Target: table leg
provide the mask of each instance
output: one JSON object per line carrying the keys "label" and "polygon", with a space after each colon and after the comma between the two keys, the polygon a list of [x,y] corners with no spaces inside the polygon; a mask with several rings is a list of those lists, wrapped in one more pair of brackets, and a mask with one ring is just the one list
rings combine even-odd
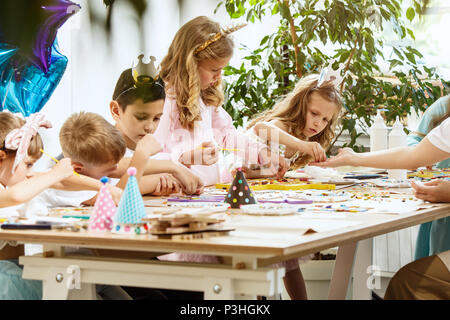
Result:
{"label": "table leg", "polygon": [[353,283],[352,290],[353,288],[352,300],[371,300],[371,289],[373,289],[372,278],[377,276],[376,271],[378,270],[373,270],[372,262],[373,242],[373,238],[369,238],[358,242],[358,246],[354,262],[353,273]]}
{"label": "table leg", "polygon": [[357,243],[351,243],[339,247],[333,272],[328,295],[328,300],[345,300],[347,293],[349,281],[351,277],[352,269],[353,264],[356,250]]}

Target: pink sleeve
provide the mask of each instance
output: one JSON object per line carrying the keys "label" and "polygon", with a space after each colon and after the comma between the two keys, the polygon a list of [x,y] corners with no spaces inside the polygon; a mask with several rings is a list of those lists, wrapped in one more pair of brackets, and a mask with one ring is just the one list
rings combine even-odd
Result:
{"label": "pink sleeve", "polygon": [[233,126],[231,117],[221,106],[212,112],[212,127],[214,131],[214,136],[216,140],[223,148],[230,149],[238,149],[237,154],[241,157],[246,160],[247,163],[259,163],[258,158],[259,152],[268,146],[260,143],[252,142],[243,134],[239,134],[235,127]]}
{"label": "pink sleeve", "polygon": [[167,152],[168,144],[169,143],[171,127],[173,127],[172,122],[172,117],[171,115],[173,111],[173,99],[167,97],[164,105],[163,111],[163,115],[162,115],[158,126],[154,134],[154,136],[160,144],[162,148],[162,152]]}
{"label": "pink sleeve", "polygon": [[163,112],[160,122],[157,129],[154,134],[154,136],[161,146],[162,150],[157,156],[158,159],[163,159],[167,160],[170,159],[175,162],[179,162],[179,158],[184,151],[185,153],[185,146],[183,142],[183,135],[186,134],[186,130],[182,129],[178,124],[179,120],[179,115],[176,106],[176,99],[167,96],[165,102]]}

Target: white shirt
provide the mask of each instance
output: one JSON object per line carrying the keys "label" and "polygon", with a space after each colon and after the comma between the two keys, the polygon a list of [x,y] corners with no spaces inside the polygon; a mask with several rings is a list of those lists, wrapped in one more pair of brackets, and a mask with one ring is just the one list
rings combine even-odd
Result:
{"label": "white shirt", "polygon": [[[6,207],[4,208],[0,208],[0,218],[6,218],[19,217],[21,214],[24,206],[22,203],[22,205]],[[0,185],[0,192],[7,189],[1,184]]]}
{"label": "white shirt", "polygon": [[438,126],[431,131],[427,136],[428,140],[435,146],[440,149],[448,153],[450,153],[450,118],[448,118]]}
{"label": "white shirt", "polygon": [[[21,209],[23,209],[23,205],[18,205],[20,206],[14,206],[2,208],[0,208],[0,218],[6,218],[19,217],[20,215]],[[0,250],[1,250],[8,244],[12,246],[17,246],[17,243],[15,242],[0,240]],[[1,183],[0,185],[0,192],[6,189]]]}
{"label": "white shirt", "polygon": [[[448,118],[437,127],[432,130],[427,136],[427,137],[432,144],[438,148],[450,154],[450,118]],[[438,254],[439,257],[447,267],[450,272],[450,250],[442,253]]]}

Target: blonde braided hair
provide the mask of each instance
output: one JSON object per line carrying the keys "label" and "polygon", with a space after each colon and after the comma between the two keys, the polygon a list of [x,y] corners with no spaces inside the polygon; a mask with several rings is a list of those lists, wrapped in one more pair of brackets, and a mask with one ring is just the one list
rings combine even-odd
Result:
{"label": "blonde braided hair", "polygon": [[222,89],[222,83],[220,79],[215,85],[203,90],[202,91],[198,69],[198,62],[205,60],[215,60],[229,58],[232,56],[234,48],[233,42],[228,35],[242,28],[245,25],[241,25],[223,29],[219,24],[204,16],[200,16],[188,22],[182,26],[175,36],[166,56],[161,63],[161,69],[160,76],[166,82],[168,94],[176,99],[180,122],[183,128],[192,130],[194,126],[194,122],[201,120],[199,100],[202,99],[205,105],[218,107],[223,103],[224,97]]}

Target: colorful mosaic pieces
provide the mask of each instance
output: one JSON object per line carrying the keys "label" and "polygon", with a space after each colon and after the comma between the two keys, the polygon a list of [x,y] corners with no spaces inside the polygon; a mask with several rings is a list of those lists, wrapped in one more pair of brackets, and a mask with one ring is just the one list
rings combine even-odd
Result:
{"label": "colorful mosaic pieces", "polygon": [[416,178],[414,177],[425,179],[433,179],[450,178],[450,168],[446,168],[448,169],[436,170],[416,170],[418,171],[412,173],[408,173],[408,178]]}

